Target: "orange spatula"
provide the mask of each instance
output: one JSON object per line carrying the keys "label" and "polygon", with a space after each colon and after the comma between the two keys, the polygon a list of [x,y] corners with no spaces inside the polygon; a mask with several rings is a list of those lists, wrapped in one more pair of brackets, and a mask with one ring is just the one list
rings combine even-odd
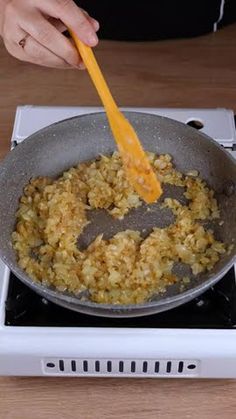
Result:
{"label": "orange spatula", "polygon": [[72,31],[70,31],[72,37],[95,86],[103,104],[108,118],[109,123],[121,155],[128,180],[135,190],[143,199],[147,203],[153,203],[159,198],[162,193],[161,186],[154,172],[135,132],[132,126],[119,110],[112,96],[96,60],[91,48],[82,43]]}

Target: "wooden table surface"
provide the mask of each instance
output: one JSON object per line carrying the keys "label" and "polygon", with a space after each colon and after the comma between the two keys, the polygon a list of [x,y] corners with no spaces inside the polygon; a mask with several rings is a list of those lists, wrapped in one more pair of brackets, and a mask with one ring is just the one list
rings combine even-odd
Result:
{"label": "wooden table surface", "polygon": [[[231,419],[236,416],[236,381],[230,380],[215,381],[211,380],[164,380],[102,379],[10,378],[0,377],[0,419],[65,419],[113,418],[130,419],[134,418],[193,419]],[[101,42],[97,49],[97,55],[119,104],[125,106],[170,107],[223,107],[236,109],[236,25],[232,25],[217,33],[195,39],[148,43],[129,43]],[[85,72],[50,70],[19,62],[9,56],[0,44],[0,158],[4,156],[8,150],[16,106],[25,104],[44,105],[100,105],[99,100]]]}

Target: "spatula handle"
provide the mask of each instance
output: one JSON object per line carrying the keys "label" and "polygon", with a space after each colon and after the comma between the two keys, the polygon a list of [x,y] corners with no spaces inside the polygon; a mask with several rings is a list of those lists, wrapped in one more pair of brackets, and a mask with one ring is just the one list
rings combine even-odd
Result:
{"label": "spatula handle", "polygon": [[78,38],[73,31],[69,30],[71,35],[82,58],[85,65],[96,88],[99,95],[104,106],[107,111],[118,111],[117,106],[112,96],[108,86],[103,76],[95,57],[91,48],[87,46],[82,42]]}

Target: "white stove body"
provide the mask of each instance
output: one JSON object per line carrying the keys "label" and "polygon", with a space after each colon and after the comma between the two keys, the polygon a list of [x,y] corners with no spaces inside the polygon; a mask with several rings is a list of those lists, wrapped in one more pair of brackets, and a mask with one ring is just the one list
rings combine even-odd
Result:
{"label": "white stove body", "polygon": [[[147,328],[134,328],[48,327],[18,327],[5,325],[5,311],[4,307],[8,289],[9,277],[9,269],[0,261],[0,375],[27,376],[47,376],[142,377],[225,378],[236,378],[236,330],[232,329],[222,330],[186,329],[149,329],[147,317]],[[234,149],[236,142],[236,137],[233,112],[225,109],[142,109],[128,108],[133,110],[163,115],[186,123],[192,120],[199,120],[204,126],[202,131],[214,138],[236,156]],[[20,142],[34,132],[54,122],[70,117],[82,114],[100,111],[100,108],[82,108],[44,107],[24,106],[17,109],[12,139],[12,144]]]}

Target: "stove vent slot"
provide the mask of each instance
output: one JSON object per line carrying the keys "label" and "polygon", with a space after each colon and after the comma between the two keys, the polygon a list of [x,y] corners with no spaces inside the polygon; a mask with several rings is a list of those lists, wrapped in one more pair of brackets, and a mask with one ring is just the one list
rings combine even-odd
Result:
{"label": "stove vent slot", "polygon": [[76,372],[76,361],[75,360],[71,360],[71,370],[72,372]]}
{"label": "stove vent slot", "polygon": [[124,372],[124,361],[119,361],[119,372],[122,373]]}
{"label": "stove vent slot", "polygon": [[166,371],[167,373],[171,373],[172,363],[171,361],[168,361],[166,365]]}
{"label": "stove vent slot", "polygon": [[59,359],[49,359],[43,360],[43,368],[45,374],[54,375],[87,376],[141,376],[146,377],[150,376],[155,377],[172,376],[176,377],[183,376],[197,376],[199,373],[200,362],[196,360],[180,360],[132,359],[75,359],[61,358]]}
{"label": "stove vent slot", "polygon": [[178,373],[182,373],[183,371],[184,365],[183,361],[180,361],[178,367]]}
{"label": "stove vent slot", "polygon": [[64,361],[63,360],[59,360],[59,370],[63,372],[64,370]]}

